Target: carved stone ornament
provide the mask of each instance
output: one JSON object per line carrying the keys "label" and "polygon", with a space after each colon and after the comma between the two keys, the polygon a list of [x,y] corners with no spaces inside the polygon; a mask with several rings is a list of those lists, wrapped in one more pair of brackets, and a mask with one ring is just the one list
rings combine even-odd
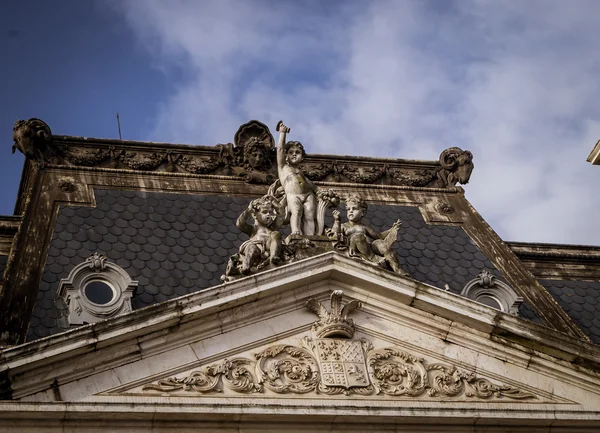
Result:
{"label": "carved stone ornament", "polygon": [[437,172],[437,179],[434,186],[441,187],[449,187],[454,186],[458,183],[463,184],[467,184],[474,168],[473,160],[473,156],[471,152],[467,150],[463,150],[458,147],[452,147],[443,151],[440,156],[439,161],[441,167]]}
{"label": "carved stone ornament", "polygon": [[454,213],[454,209],[449,203],[445,202],[438,202],[435,207],[437,211],[443,214],[450,214]]}
{"label": "carved stone ornament", "polygon": [[348,222],[342,223],[339,211],[333,211],[334,223],[333,227],[328,233],[330,237],[336,240],[335,246],[337,250],[345,252],[348,256],[374,263],[384,268],[389,269],[399,275],[408,276],[408,273],[401,268],[394,246],[398,236],[398,232],[402,225],[400,220],[396,221],[390,229],[381,233],[362,223],[362,219],[366,214],[368,207],[366,202],[357,195],[350,195],[345,198]]}
{"label": "carved stone ornament", "polygon": [[59,188],[63,191],[69,193],[71,193],[77,190],[77,185],[75,184],[75,180],[71,177],[65,177],[60,179],[59,180]]}
{"label": "carved stone ornament", "polygon": [[475,278],[467,283],[461,292],[461,296],[465,297],[492,307],[504,312],[515,315],[519,315],[519,308],[523,302],[523,298],[519,296],[514,289],[484,268]]}
{"label": "carved stone ornament", "polygon": [[73,325],[80,325],[86,323],[93,323],[107,318],[126,313],[131,311],[131,298],[138,282],[132,280],[125,270],[114,263],[108,262],[104,255],[96,252],[83,262],[74,267],[66,278],[60,280],[58,288],[58,295],[63,298],[69,309],[68,322]]}
{"label": "carved stone ornament", "polygon": [[41,120],[36,118],[32,118],[28,120],[19,120],[15,122],[13,129],[13,138],[14,144],[12,148],[12,154],[17,149],[24,154],[26,158],[37,161],[46,161],[56,154],[56,150],[53,145],[52,140],[52,133],[49,126]]}
{"label": "carved stone ornament", "polygon": [[[378,396],[413,398],[420,397],[425,398],[442,397],[446,400],[463,398],[489,400],[535,400],[539,397],[513,386],[496,384],[487,379],[477,377],[475,373],[461,370],[450,364],[429,363],[396,347],[374,349],[372,343],[365,339],[356,340],[325,332],[321,338],[304,337],[299,346],[278,344],[254,354],[254,359],[240,357],[229,359],[193,372],[185,377],[173,377],[159,380],[155,383],[144,385],[142,391],[166,393],[182,391],[194,394],[211,394],[224,392],[224,387],[236,393],[263,393],[267,390],[277,394],[304,394]],[[313,311],[318,310],[319,319],[313,326],[313,331],[329,329],[322,323],[329,321],[348,324],[347,314],[359,307],[358,301],[353,300],[340,310],[342,294],[340,290],[331,295],[331,312],[326,312],[319,301],[311,300],[306,305]]]}

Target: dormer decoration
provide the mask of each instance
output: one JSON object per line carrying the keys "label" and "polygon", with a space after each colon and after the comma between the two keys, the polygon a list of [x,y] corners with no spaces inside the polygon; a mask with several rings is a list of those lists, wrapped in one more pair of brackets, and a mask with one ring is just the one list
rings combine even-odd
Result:
{"label": "dormer decoration", "polygon": [[83,262],[73,268],[68,277],[59,281],[58,293],[65,301],[69,309],[69,315],[68,320],[71,325],[81,325],[87,323],[93,323],[131,311],[131,298],[138,282],[132,280],[125,270],[112,262],[108,262],[105,256],[96,252]]}
{"label": "dormer decoration", "polygon": [[491,307],[510,314],[518,315],[519,308],[523,301],[523,298],[518,296],[517,294],[509,285],[498,279],[491,273],[484,269],[478,274],[476,278],[467,283],[461,292],[462,296]]}

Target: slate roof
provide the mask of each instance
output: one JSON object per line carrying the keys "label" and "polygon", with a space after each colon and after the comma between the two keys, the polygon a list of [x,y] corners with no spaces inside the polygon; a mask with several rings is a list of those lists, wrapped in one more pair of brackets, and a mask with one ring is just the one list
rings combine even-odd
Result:
{"label": "slate roof", "polygon": [[554,297],[566,312],[596,344],[600,344],[600,281],[547,280],[539,280]]}
{"label": "slate roof", "polygon": [[[66,318],[68,313],[65,303],[57,294],[59,280],[66,277],[72,268],[96,252],[104,253],[109,260],[124,268],[139,285],[132,300],[132,307],[136,309],[220,284],[220,276],[224,273],[228,259],[247,238],[235,225],[236,220],[252,198],[220,195],[208,195],[111,190],[95,190],[97,207],[60,206],[27,339],[32,340],[66,330],[69,326]],[[370,204],[365,221],[379,231],[387,230],[398,217],[403,223],[397,248],[400,263],[415,279],[443,289],[447,283],[451,292],[457,293],[484,268],[502,278],[488,258],[484,255],[461,227],[455,226],[427,224],[417,207]],[[534,312],[525,305],[522,309],[522,316],[536,321]]]}

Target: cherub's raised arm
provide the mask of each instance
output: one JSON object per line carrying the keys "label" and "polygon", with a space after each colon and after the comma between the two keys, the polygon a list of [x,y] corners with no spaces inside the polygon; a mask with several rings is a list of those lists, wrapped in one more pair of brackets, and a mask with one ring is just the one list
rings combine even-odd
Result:
{"label": "cherub's raised arm", "polygon": [[252,238],[253,232],[253,226],[247,222],[252,213],[251,209],[252,203],[250,203],[248,208],[244,210],[238,218],[236,222],[236,226],[243,232]]}
{"label": "cherub's raised arm", "polygon": [[279,120],[275,130],[280,132],[277,148],[277,156],[278,170],[281,170],[285,163],[285,154],[286,134],[290,132],[290,128],[283,124],[283,121]]}

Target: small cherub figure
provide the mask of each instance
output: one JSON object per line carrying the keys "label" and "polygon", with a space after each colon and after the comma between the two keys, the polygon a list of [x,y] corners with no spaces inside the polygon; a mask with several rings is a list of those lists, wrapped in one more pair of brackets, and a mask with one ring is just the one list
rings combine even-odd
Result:
{"label": "small cherub figure", "polygon": [[[248,274],[252,267],[259,265],[264,259],[268,258],[270,262],[275,265],[281,262],[282,258],[282,236],[279,230],[283,224],[285,217],[285,211],[283,207],[275,197],[266,195],[258,199],[253,200],[248,207],[237,219],[236,224],[239,229],[248,235],[250,239],[242,244],[239,251],[239,256],[241,256],[241,263],[240,272],[243,274]],[[247,222],[250,216],[254,219],[254,225]],[[228,270],[227,275],[229,275],[230,270]]]}
{"label": "small cherub figure", "polygon": [[277,130],[280,134],[277,150],[278,176],[286,196],[288,211],[290,214],[290,223],[292,235],[305,235],[309,236],[315,234],[315,221],[317,201],[315,185],[308,179],[299,166],[305,158],[305,152],[301,143],[297,141],[291,141],[286,143],[286,134],[291,130],[280,121],[277,126]]}
{"label": "small cherub figure", "polygon": [[379,232],[362,223],[362,219],[365,215],[367,210],[367,203],[357,195],[352,195],[346,198],[346,209],[348,222],[341,223],[340,213],[337,209],[332,212],[334,220],[334,224],[331,233],[347,245],[348,251],[348,255],[352,257],[359,257],[372,262],[377,261],[377,256],[383,258],[395,273],[406,276],[408,275],[400,266],[396,253],[393,246],[397,239],[398,231],[402,225],[400,220],[396,221],[389,230],[383,232]]}

